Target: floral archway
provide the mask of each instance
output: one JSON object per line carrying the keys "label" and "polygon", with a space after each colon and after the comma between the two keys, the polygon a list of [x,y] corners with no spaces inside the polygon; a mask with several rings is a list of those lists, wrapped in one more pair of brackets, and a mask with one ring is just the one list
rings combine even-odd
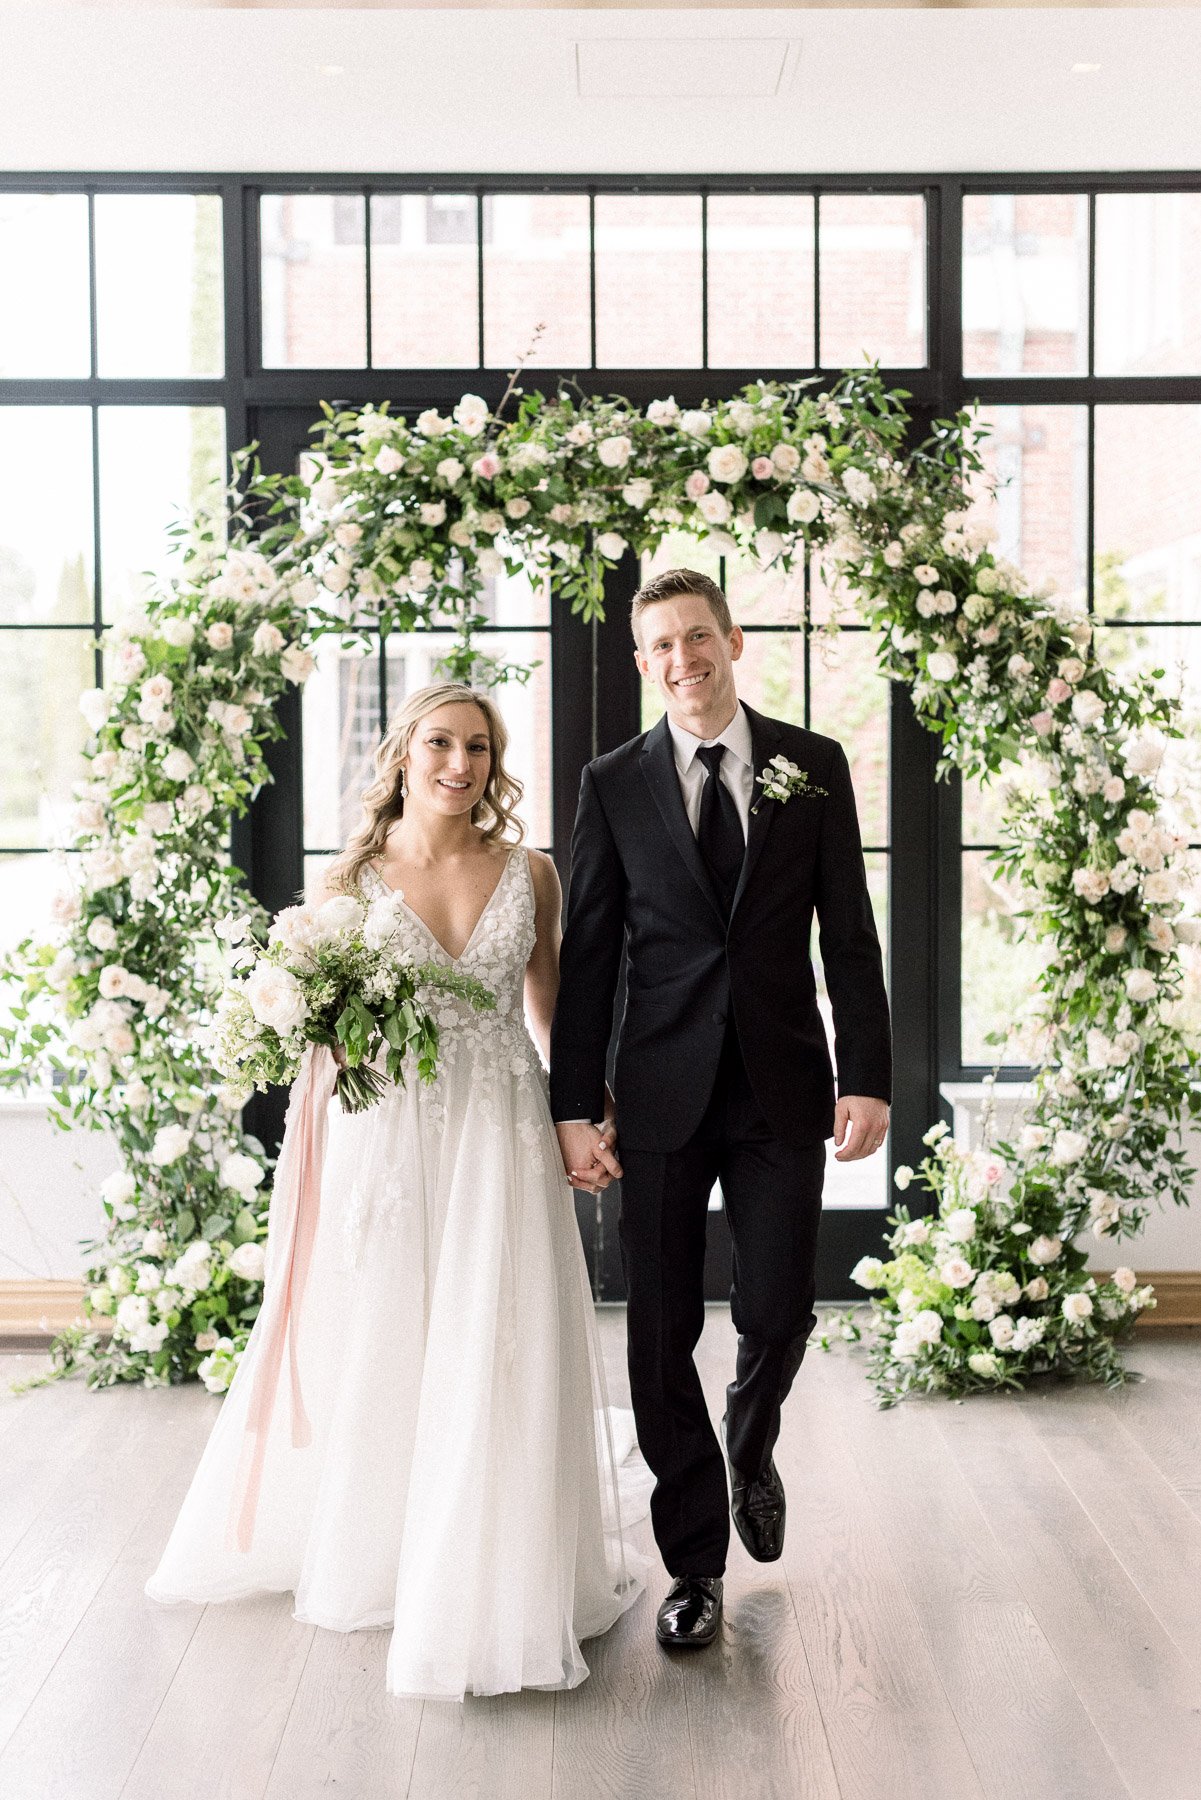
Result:
{"label": "floral archway", "polygon": [[1030,931],[1048,943],[1039,989],[1020,1027],[1022,1051],[1041,1070],[1019,1139],[964,1153],[937,1122],[920,1171],[897,1170],[899,1189],[918,1179],[935,1197],[929,1218],[898,1202],[883,1254],[852,1272],[874,1294],[871,1375],[882,1404],[924,1387],[955,1393],[1022,1383],[1044,1369],[1121,1381],[1120,1341],[1152,1296],[1126,1268],[1098,1282],[1076,1237],[1133,1238],[1154,1203],[1187,1203],[1191,1172],[1172,1132],[1201,1109],[1197,1048],[1180,1024],[1181,948],[1201,939],[1201,924],[1181,900],[1182,819],[1156,789],[1167,740],[1182,735],[1174,703],[1147,676],[1121,683],[1097,660],[1084,603],[1032,589],[970,512],[971,485],[982,473],[978,434],[963,413],[911,450],[904,399],[870,372],[845,375],[825,394],[812,383],[751,383],[730,401],[683,410],[669,397],[637,412],[622,398],[507,391],[495,413],[476,395],[407,423],[382,407],[324,414],[311,479],[263,474],[251,450],[237,453],[222,514],[195,518],[175,577],[106,633],[106,686],[81,698],[93,734],[75,816],[80,878],[57,899],[53,942],[25,944],[7,966],[24,997],[3,1045],[10,1076],[54,1073],[61,1119],[112,1128],[125,1166],[103,1186],[109,1234],[93,1248],[84,1308],[113,1331],[70,1330],[54,1346],[59,1371],[84,1366],[91,1384],[202,1378],[216,1391],[227,1386],[259,1304],[268,1158],[239,1122],[244,1095],[222,1086],[206,1060],[203,1035],[219,977],[213,924],[250,904],[227,853],[229,821],[262,785],[280,690],[308,678],[320,635],[454,627],[448,672],[490,684],[507,674],[476,653],[484,579],[506,567],[548,577],[585,617],[603,616],[603,573],[627,548],[650,553],[672,531],[788,572],[814,551],[879,635],[879,672],[910,684],[916,716],[942,739],[940,768],[987,780],[1009,771],[998,869],[1025,891]]}

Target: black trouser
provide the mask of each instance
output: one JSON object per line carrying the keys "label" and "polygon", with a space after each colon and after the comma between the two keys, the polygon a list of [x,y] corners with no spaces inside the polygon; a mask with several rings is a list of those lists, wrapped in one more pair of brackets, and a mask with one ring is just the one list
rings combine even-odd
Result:
{"label": "black trouser", "polygon": [[807,1339],[815,1324],[815,1263],[826,1155],[825,1140],[793,1148],[775,1139],[752,1094],[731,1022],[712,1096],[696,1133],[680,1151],[664,1154],[621,1150],[623,1178],[619,1232],[627,1289],[628,1363],[639,1444],[657,1480],[650,1509],[656,1540],[669,1574],[720,1575],[724,1570],[729,1538],[729,1504],[724,1457],[707,1409],[693,1354],[704,1324],[703,1276],[708,1199],[715,1180],[720,1179],[733,1245],[732,1317],[739,1336],[735,1375],[727,1390],[727,1442],[732,1465],[752,1477],[767,1466],[780,1429],[780,1409],[802,1360]]}

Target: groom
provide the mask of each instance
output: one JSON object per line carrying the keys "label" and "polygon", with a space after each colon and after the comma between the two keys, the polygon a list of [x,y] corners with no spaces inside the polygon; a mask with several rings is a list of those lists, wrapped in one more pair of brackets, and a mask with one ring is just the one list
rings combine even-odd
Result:
{"label": "groom", "polygon": [[[765,717],[739,702],[733,674],[744,644],[719,585],[690,569],[660,574],[636,594],[631,613],[638,669],[662,694],[667,715],[652,729],[583,769],[551,1049],[550,1100],[568,1178],[595,1191],[622,1175],[620,1239],[627,1289],[629,1375],[639,1443],[656,1479],[651,1508],[655,1537],[673,1584],[657,1615],[658,1640],[669,1645],[706,1645],[718,1634],[731,1509],[742,1543],[758,1561],[782,1554],[786,1498],[773,1458],[782,1408],[815,1322],[815,1258],[827,1146],[833,1134],[842,1162],[873,1154],[887,1133],[892,1080],[889,1011],[846,754],[837,740]],[[719,1178],[733,1243],[731,1309],[739,1344],[718,1446],[692,1355],[704,1324],[703,1269],[708,1199]],[[627,996],[615,1060],[615,1119],[604,1124],[606,1055],[623,947],[627,953]],[[814,911],[834,1023],[839,1099],[816,998],[809,941]],[[800,767],[785,792],[769,798],[757,777],[778,754]]]}

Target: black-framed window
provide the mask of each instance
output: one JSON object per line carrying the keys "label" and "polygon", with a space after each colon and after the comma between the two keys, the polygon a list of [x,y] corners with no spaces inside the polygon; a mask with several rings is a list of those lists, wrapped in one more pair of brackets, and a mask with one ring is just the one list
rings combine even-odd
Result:
{"label": "black-framed window", "polygon": [[[170,502],[191,504],[232,446],[258,439],[267,468],[294,468],[322,401],[450,407],[467,386],[493,402],[542,321],[522,383],[624,393],[637,405],[671,392],[683,406],[734,392],[752,377],[806,375],[878,356],[885,379],[909,390],[918,435],[930,419],[978,402],[996,429],[989,457],[1006,482],[994,506],[1000,549],[1030,572],[1085,595],[1115,666],[1182,666],[1196,699],[1201,522],[1190,476],[1201,418],[1201,174],[1140,174],[588,178],[51,174],[0,176],[0,252],[9,277],[0,296],[0,636],[6,749],[0,811],[0,884],[9,932],[44,911],[46,851],[63,835],[79,741],[75,689],[103,677],[96,638],[113,607],[161,557]],[[916,725],[903,687],[873,690],[869,635],[851,613],[843,626],[841,671],[821,670],[813,630],[828,600],[813,569],[786,602],[721,564],[747,628],[746,697],[839,736],[849,747],[889,968],[899,1060],[888,1166],[921,1159],[920,1133],[941,1110],[939,1082],[983,1074],[993,1055],[984,1033],[1011,1010],[1034,971],[1014,957],[1008,903],[985,870],[997,799],[933,780],[936,743]],[[552,596],[489,589],[493,652],[541,665],[530,685],[501,694],[525,760],[530,833],[564,868],[581,762],[635,732],[646,717],[621,610],[642,574],[629,555],[609,580],[610,622],[585,628]],[[395,700],[428,674],[435,639],[418,635],[347,656],[325,645],[314,681],[281,703],[290,736],[269,750],[276,779],[236,834],[235,852],[269,905],[283,904],[348,825],[369,750]],[[877,1238],[887,1188],[876,1203],[828,1215],[825,1293]],[[594,1250],[601,1287],[613,1253],[601,1222]],[[316,758],[313,744],[333,734],[339,756]]]}

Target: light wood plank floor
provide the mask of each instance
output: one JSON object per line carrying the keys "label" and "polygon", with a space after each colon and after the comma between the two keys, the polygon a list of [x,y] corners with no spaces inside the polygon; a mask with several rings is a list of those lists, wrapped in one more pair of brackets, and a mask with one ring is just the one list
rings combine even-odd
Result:
{"label": "light wood plank floor", "polygon": [[[1129,1357],[1147,1379],[1118,1393],[1056,1385],[1024,1399],[918,1400],[883,1414],[874,1407],[861,1356],[847,1349],[808,1355],[789,1405],[778,1460],[790,1498],[785,1558],[772,1568],[756,1565],[733,1543],[722,1640],[706,1652],[671,1658],[655,1646],[652,1613],[667,1585],[665,1574],[610,1634],[586,1647],[593,1674],[579,1690],[449,1705],[391,1701],[382,1687],[388,1633],[328,1634],[292,1620],[289,1595],[223,1607],[158,1609],[142,1595],[219,1403],[198,1388],[87,1394],[77,1382],[10,1399],[8,1379],[43,1366],[37,1356],[0,1355],[0,1795],[6,1800],[395,1800],[1014,1800],[1196,1800],[1201,1793],[1201,1335],[1140,1338]],[[733,1332],[725,1309],[711,1307],[699,1358],[715,1417],[732,1367]],[[625,1398],[623,1316],[605,1309],[601,1331],[613,1397]]]}

